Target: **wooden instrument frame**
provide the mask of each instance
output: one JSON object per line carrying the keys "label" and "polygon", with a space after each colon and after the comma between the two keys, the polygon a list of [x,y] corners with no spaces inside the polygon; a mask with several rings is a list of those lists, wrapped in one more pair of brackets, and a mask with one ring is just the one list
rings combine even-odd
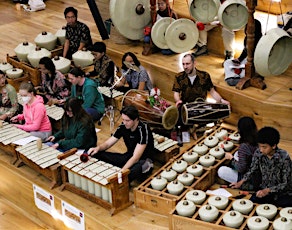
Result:
{"label": "wooden instrument frame", "polygon": [[[21,79],[10,79],[11,82],[19,82],[19,83],[16,83],[16,89],[18,92],[18,88],[21,82],[25,80],[29,80],[34,84],[32,85],[36,86],[40,85],[41,81],[41,73],[38,69],[38,68],[33,67],[32,65],[26,62],[20,61],[18,59],[16,55],[14,56],[9,56],[9,54],[7,54],[6,59],[7,59],[7,63],[9,63],[14,66],[12,67],[18,68],[23,70],[24,74],[20,82],[19,81]],[[61,46],[59,46],[49,52],[51,52],[51,58],[53,58],[56,56],[62,56],[63,51],[63,47]]]}
{"label": "wooden instrument frame", "polygon": [[[220,159],[216,159],[213,165],[214,166],[206,167],[203,166],[203,174],[199,177],[195,177],[195,181],[189,186],[184,186],[183,192],[179,195],[173,195],[168,193],[166,187],[161,191],[156,190],[152,189],[151,184],[151,180],[157,176],[160,175],[163,170],[171,168],[174,161],[183,160],[183,155],[185,152],[182,152],[169,160],[167,164],[166,164],[156,172],[156,173],[146,180],[138,187],[134,189],[134,201],[136,206],[140,208],[158,213],[164,215],[168,215],[175,207],[178,202],[184,197],[186,193],[192,189],[199,189],[204,191],[208,189],[209,187],[215,183],[218,168],[223,165],[228,161],[224,158]],[[206,137],[210,135],[214,135],[216,131],[223,129],[223,128],[227,130],[229,135],[237,131],[221,126],[219,128],[215,126],[211,132],[207,136],[207,133],[197,140],[196,144],[203,143]],[[234,154],[239,146],[235,143],[231,153]],[[199,159],[194,163],[188,163],[188,166],[199,163]],[[186,152],[192,152],[193,147]]]}
{"label": "wooden instrument frame", "polygon": [[[109,211],[110,215],[113,215],[122,210],[130,206],[132,203],[129,198],[129,186],[128,175],[131,171],[128,169],[123,171],[121,176],[122,181],[120,184],[118,180],[117,174],[107,178],[108,182],[107,186],[101,185],[107,187],[111,191],[112,203],[106,201],[84,190],[83,190],[68,182],[68,171],[77,174],[64,166],[61,169],[62,185],[60,188],[61,192],[65,189],[76,194],[81,196],[101,206]],[[91,180],[92,182],[99,184],[98,182]],[[90,179],[84,176],[88,181]],[[82,177],[82,175],[78,175]]]}
{"label": "wooden instrument frame", "polygon": [[[223,215],[229,211],[233,210],[232,206],[232,202],[237,199],[230,196],[228,206],[223,210],[219,210],[219,214],[217,219],[215,221],[209,222],[204,221],[200,219],[198,211],[200,207],[207,204],[208,196],[207,194],[206,200],[200,205],[196,205],[196,210],[193,216],[191,217],[185,217],[178,215],[175,209],[172,210],[169,216],[169,229],[172,230],[177,230],[182,229],[187,230],[191,230],[199,228],[206,230],[212,230],[216,229],[223,230],[231,230],[236,228],[227,227],[224,223],[223,220]],[[243,215],[244,219],[243,222],[240,227],[235,229],[244,230],[248,229],[247,222],[248,218],[257,215],[256,212],[256,208],[257,208],[259,204],[255,203],[253,205],[253,209],[251,210],[249,214]],[[279,217],[279,212],[282,208],[278,208],[278,211],[274,218],[272,218],[269,222],[269,226],[267,230],[273,230],[273,221]],[[243,198],[248,200],[248,197]]]}

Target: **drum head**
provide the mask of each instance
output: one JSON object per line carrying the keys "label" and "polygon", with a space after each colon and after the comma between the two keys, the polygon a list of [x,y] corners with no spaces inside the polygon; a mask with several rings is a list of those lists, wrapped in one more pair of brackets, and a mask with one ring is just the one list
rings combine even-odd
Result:
{"label": "drum head", "polygon": [[219,8],[218,13],[219,20],[221,24],[222,25],[230,30],[236,31],[241,29],[247,24],[248,18],[248,10],[246,6],[245,1],[241,0],[228,0],[221,4]]}
{"label": "drum head", "polygon": [[177,122],[179,117],[179,113],[177,107],[173,106],[171,106],[167,108],[163,115],[162,120],[163,127],[168,130],[174,128]]}
{"label": "drum head", "polygon": [[287,32],[279,28],[275,28],[268,31],[266,35],[262,36],[257,45],[255,50],[254,57],[254,61],[256,72],[263,76],[279,75],[285,72],[289,66],[292,62],[292,39]]}
{"label": "drum head", "polygon": [[155,22],[155,23],[152,28],[151,33],[151,37],[153,42],[158,48],[163,49],[167,49],[169,48],[166,42],[165,38],[165,34],[166,30],[168,27],[175,19],[169,17],[165,17]]}
{"label": "drum head", "polygon": [[190,12],[192,16],[197,21],[204,23],[209,23],[215,20],[217,16],[219,7],[220,5],[220,1],[218,0],[189,0]]}
{"label": "drum head", "polygon": [[113,24],[119,33],[125,37],[132,40],[141,40],[144,36],[144,32],[143,34],[144,27],[148,25],[151,21],[150,4],[148,0],[110,0],[110,9],[109,7],[110,14]]}
{"label": "drum head", "polygon": [[199,36],[199,32],[195,23],[188,19],[182,18],[176,20],[169,25],[167,29],[165,34],[166,42],[169,48],[173,51],[177,53],[181,53],[186,52],[193,48],[196,44],[198,40]]}

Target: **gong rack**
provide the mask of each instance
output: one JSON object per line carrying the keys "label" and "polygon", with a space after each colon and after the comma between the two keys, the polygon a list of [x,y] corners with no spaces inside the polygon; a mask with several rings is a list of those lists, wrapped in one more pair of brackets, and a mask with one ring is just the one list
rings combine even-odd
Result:
{"label": "gong rack", "polygon": [[[184,186],[183,191],[179,195],[175,195],[171,194],[167,191],[166,187],[160,191],[153,189],[151,185],[151,180],[161,174],[164,170],[171,169],[174,162],[183,160],[183,154],[187,152],[193,152],[193,147],[197,144],[202,144],[207,137],[216,134],[214,133],[223,129],[227,129],[229,135],[236,133],[236,131],[230,128],[226,128],[221,126],[214,129],[209,133],[202,136],[195,144],[192,148],[185,152],[179,154],[170,159],[169,161],[154,174],[146,180],[136,188],[134,190],[134,201],[136,206],[140,208],[158,213],[163,215],[167,215],[174,209],[176,205],[185,195],[189,191],[193,189],[199,189],[204,191],[208,189],[215,181],[218,168],[226,163],[228,161],[224,158],[220,159],[216,159],[213,165],[208,167],[203,167],[203,172],[200,177],[195,176],[192,184],[188,186]],[[233,154],[238,150],[238,144],[234,144],[233,148],[230,152]],[[188,162],[188,166],[199,164],[199,160],[194,163]],[[186,172],[186,170],[183,172],[178,174],[178,175],[182,174]],[[211,148],[207,149],[210,150]]]}

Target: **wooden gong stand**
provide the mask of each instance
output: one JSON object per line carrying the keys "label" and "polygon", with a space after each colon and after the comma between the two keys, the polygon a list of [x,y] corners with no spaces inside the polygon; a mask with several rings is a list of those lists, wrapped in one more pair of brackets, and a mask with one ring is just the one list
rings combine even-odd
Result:
{"label": "wooden gong stand", "polygon": [[262,89],[262,90],[266,88],[266,84],[264,82],[263,77],[259,76],[255,71],[254,60],[254,54],[255,48],[254,44],[255,34],[255,27],[254,16],[255,8],[257,4],[257,0],[247,0],[246,2],[247,4],[249,16],[248,15],[247,32],[247,62],[245,66],[245,77],[243,78],[237,83],[236,88],[241,90],[246,88],[250,86],[257,88]]}

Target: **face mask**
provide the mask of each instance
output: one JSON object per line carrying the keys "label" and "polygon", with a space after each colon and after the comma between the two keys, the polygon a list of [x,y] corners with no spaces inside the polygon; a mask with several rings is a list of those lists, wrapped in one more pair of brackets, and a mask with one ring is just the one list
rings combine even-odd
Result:
{"label": "face mask", "polygon": [[24,104],[26,104],[31,100],[31,96],[22,96],[22,100]]}

